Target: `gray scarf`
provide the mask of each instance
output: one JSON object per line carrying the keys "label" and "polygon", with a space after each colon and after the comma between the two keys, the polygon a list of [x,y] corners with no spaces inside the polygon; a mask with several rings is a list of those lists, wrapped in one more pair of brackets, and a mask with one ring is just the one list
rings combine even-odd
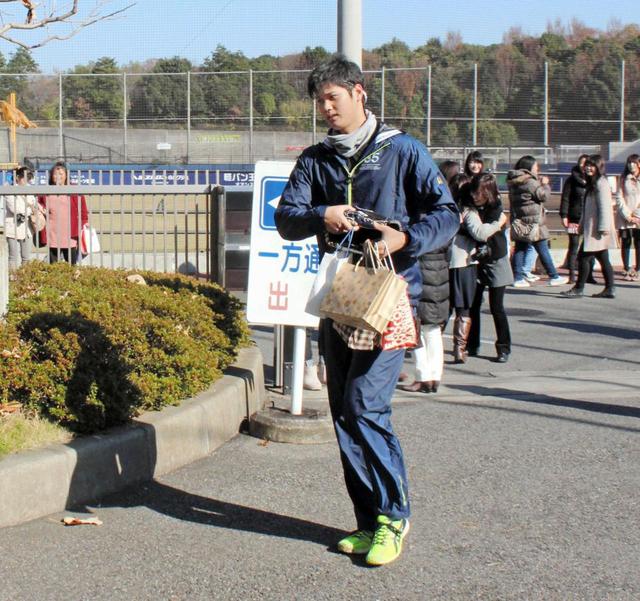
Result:
{"label": "gray scarf", "polygon": [[346,158],[350,158],[354,156],[363,145],[371,138],[377,126],[377,121],[375,116],[370,110],[365,110],[366,120],[362,126],[353,132],[348,134],[331,133],[335,130],[330,130],[325,140],[326,143],[335,149],[337,153]]}

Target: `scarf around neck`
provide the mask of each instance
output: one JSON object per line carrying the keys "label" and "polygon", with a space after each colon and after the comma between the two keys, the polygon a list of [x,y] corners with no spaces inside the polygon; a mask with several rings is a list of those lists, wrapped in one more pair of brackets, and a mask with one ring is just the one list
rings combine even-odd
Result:
{"label": "scarf around neck", "polygon": [[352,158],[358,151],[371,137],[375,131],[377,126],[377,120],[374,114],[370,110],[365,110],[366,120],[363,125],[353,132],[347,134],[331,133],[335,130],[330,130],[325,140],[327,144],[334,148],[337,153],[346,158]]}

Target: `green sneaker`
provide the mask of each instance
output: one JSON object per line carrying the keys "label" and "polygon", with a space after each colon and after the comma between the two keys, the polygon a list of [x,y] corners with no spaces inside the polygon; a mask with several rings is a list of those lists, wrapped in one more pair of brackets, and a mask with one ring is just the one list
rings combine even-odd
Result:
{"label": "green sneaker", "polygon": [[337,547],[340,552],[348,554],[366,554],[370,550],[374,534],[372,531],[364,530],[359,530],[354,532],[342,539],[337,543]]}
{"label": "green sneaker", "polygon": [[401,552],[403,540],[409,531],[409,521],[404,519],[393,521],[386,516],[380,515],[377,519],[378,526],[376,529],[370,549],[366,557],[366,563],[370,565],[379,566],[384,565],[393,561],[398,558]]}

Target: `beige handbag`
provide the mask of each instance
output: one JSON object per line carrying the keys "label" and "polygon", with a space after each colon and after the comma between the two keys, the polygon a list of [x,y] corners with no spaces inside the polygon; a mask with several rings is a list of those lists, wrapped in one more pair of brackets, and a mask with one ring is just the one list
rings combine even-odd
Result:
{"label": "beige handbag", "polygon": [[32,212],[29,216],[29,222],[32,229],[34,233],[40,232],[46,225],[46,219],[44,209],[36,202],[34,208]]}

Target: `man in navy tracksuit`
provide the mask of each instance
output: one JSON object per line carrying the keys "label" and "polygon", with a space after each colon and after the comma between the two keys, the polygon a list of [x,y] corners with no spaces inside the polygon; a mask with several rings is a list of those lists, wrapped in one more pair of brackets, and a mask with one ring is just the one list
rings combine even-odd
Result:
{"label": "man in navy tracksuit", "polygon": [[[357,228],[344,214],[355,206],[371,210],[401,225],[399,229],[379,224],[373,234],[386,243],[397,272],[407,280],[412,305],[417,305],[422,284],[417,258],[423,254],[445,246],[458,230],[459,216],[446,184],[425,147],[412,137],[380,122],[365,107],[366,98],[362,73],[357,65],[340,56],[336,56],[314,69],[309,77],[307,90],[331,128],[323,142],[306,149],[299,158],[281,198],[275,217],[279,233],[287,240],[299,240],[317,234],[321,253],[327,250],[325,233],[340,235]],[[341,552],[365,554],[368,565],[383,565],[397,558],[409,528],[409,508],[408,489],[402,450],[391,425],[391,400],[403,363],[404,351],[353,350],[331,320],[324,319],[321,326],[327,372],[329,401],[342,461],[347,489],[354,505],[358,529],[337,543]]]}

